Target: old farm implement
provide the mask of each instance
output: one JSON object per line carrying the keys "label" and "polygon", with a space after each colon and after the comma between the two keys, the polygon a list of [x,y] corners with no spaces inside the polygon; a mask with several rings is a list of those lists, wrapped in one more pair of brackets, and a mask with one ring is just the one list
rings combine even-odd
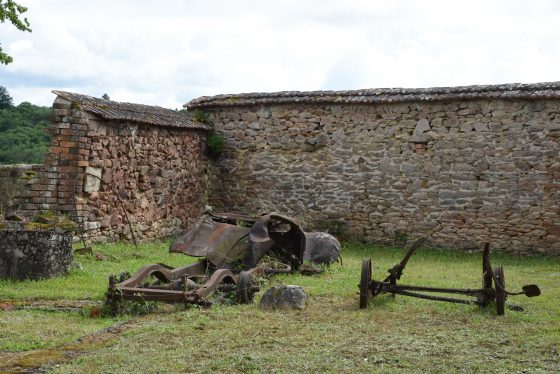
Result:
{"label": "old farm implement", "polygon": [[[465,304],[474,304],[485,307],[495,302],[497,315],[504,315],[505,303],[508,296],[524,294],[529,297],[540,296],[540,288],[536,285],[524,285],[521,292],[510,292],[506,290],[505,285],[504,268],[500,266],[492,268],[489,257],[489,243],[485,244],[482,261],[482,288],[469,289],[444,288],[397,284],[409,259],[425,240],[421,238],[411,246],[402,261],[388,270],[389,274],[383,281],[372,280],[372,265],[371,258],[362,260],[361,277],[359,286],[359,302],[362,309],[367,307],[369,299],[383,293],[396,294],[424,299]],[[465,298],[441,296],[441,294],[465,295]]]}

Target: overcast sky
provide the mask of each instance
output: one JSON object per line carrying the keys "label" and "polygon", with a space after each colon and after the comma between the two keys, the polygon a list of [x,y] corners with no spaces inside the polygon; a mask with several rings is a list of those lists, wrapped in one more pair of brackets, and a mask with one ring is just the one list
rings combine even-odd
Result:
{"label": "overcast sky", "polygon": [[10,23],[0,24],[0,44],[15,60],[10,66],[0,65],[0,85],[5,86],[12,95],[16,104],[23,101],[49,106],[54,99],[53,88],[100,97],[105,92],[114,100],[181,108],[187,101],[200,96],[233,93],[291,90],[334,90],[391,87],[423,87],[523,82],[560,81],[560,1],[550,0],[433,1],[429,0],[319,0],[315,1],[293,0],[268,1],[220,0],[119,0],[72,1],[66,0],[16,0],[29,8],[27,14],[33,33],[18,32]]}

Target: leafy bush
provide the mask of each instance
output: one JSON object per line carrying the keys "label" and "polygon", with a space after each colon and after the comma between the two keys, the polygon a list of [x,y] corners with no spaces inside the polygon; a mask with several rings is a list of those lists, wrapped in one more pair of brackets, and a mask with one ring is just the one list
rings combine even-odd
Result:
{"label": "leafy bush", "polygon": [[220,156],[223,152],[225,148],[225,142],[223,136],[218,133],[214,132],[210,134],[209,135],[207,139],[207,148],[208,154],[212,157],[216,158]]}
{"label": "leafy bush", "polygon": [[194,114],[194,119],[199,122],[206,124],[210,124],[209,115],[200,109],[195,109]]}

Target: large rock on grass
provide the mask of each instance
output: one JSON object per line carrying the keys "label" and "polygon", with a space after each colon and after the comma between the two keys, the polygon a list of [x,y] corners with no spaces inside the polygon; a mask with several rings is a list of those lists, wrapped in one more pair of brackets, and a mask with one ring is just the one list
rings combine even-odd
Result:
{"label": "large rock on grass", "polygon": [[260,308],[269,310],[284,309],[304,309],[307,305],[308,296],[303,287],[295,285],[278,285],[270,288],[265,292],[260,301]]}
{"label": "large rock on grass", "polygon": [[330,234],[322,232],[311,232],[309,233],[305,233],[306,243],[306,248],[303,257],[304,263],[309,263],[320,265],[329,265],[336,262],[341,255],[341,246],[337,239]]}

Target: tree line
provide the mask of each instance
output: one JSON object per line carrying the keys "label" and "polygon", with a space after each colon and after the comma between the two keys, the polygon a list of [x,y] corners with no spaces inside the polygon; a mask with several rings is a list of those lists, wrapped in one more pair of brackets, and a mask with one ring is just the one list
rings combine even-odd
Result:
{"label": "tree line", "polygon": [[46,131],[50,124],[52,112],[52,108],[34,105],[28,102],[24,102],[14,107],[12,99],[8,92],[4,87],[0,86],[0,164],[33,163],[43,163],[45,156],[49,150],[50,138]]}

